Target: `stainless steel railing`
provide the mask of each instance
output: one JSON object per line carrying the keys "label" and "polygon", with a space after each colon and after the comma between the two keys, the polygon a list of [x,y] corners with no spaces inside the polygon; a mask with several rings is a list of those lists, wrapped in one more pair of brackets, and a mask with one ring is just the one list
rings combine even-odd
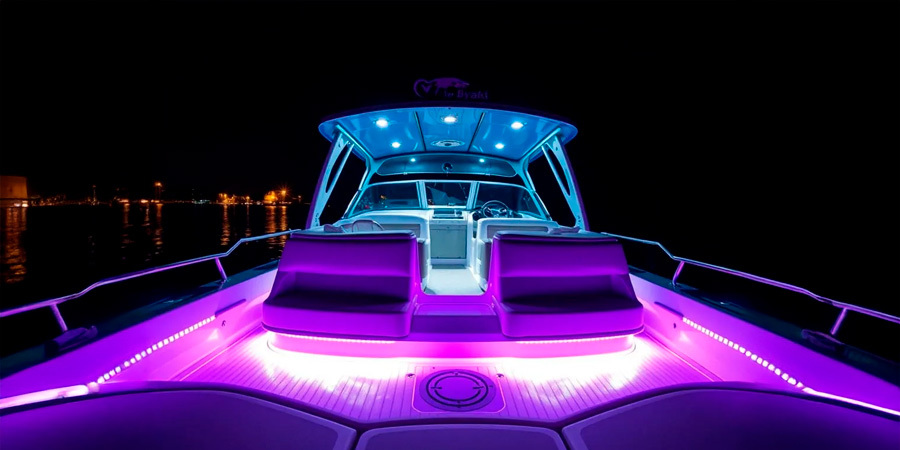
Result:
{"label": "stainless steel railing", "polygon": [[659,242],[610,233],[603,234],[625,240],[659,247],[671,260],[679,262],[672,279],[672,285],[676,287],[678,278],[686,265],[691,265],[735,276],[768,285],[805,295],[817,301],[839,308],[840,312],[829,333],[833,336],[838,332],[843,321],[846,317],[848,311],[852,311],[895,323],[900,324],[900,318],[884,313],[855,305],[834,300],[814,293],[804,288],[744,272],[681,257],[675,256]]}
{"label": "stainless steel railing", "polygon": [[6,310],[0,312],[0,318],[6,317],[46,307],[51,309],[60,327],[63,332],[69,330],[59,310],[58,305],[83,296],[98,287],[169,270],[214,260],[223,282],[227,280],[227,275],[219,259],[229,256],[236,248],[245,243],[273,238],[299,231],[297,228],[258,236],[242,238],[235,243],[230,249],[225,252],[191,259],[115,276],[98,281],[79,292],[61,297],[54,298]]}
{"label": "stainless steel railing", "polygon": [[[839,308],[840,312],[830,331],[830,335],[836,335],[849,310],[884,320],[900,324],[900,318],[888,314],[828,298],[814,293],[804,288],[736,270],[681,257],[675,256],[659,242],[610,233],[602,233],[606,235],[633,242],[657,246],[672,260],[679,263],[671,280],[674,287],[685,265],[691,265],[731,275],[794,292],[805,295],[817,301]],[[81,297],[98,287],[148,275],[213,260],[216,264],[223,282],[228,280],[220,259],[229,256],[236,248],[245,243],[273,238],[299,231],[299,228],[273,233],[240,239],[226,252],[196,258],[133,272],[104,279],[94,283],[79,292],[30,304],[0,312],[0,318],[6,317],[41,308],[50,307],[61,329],[64,333],[68,328],[58,308],[59,304]]]}

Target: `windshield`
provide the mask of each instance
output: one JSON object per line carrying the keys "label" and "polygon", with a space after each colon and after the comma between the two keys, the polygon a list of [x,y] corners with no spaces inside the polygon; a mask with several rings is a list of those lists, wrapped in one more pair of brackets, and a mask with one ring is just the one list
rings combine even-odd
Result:
{"label": "windshield", "polygon": [[418,209],[420,205],[415,181],[414,182],[392,183],[373,185],[367,188],[360,197],[351,215],[353,215],[368,211],[376,210],[397,209]]}
{"label": "windshield", "polygon": [[430,206],[463,206],[467,205],[471,183],[467,181],[465,182],[425,182],[425,189],[427,204]]}
{"label": "windshield", "polygon": [[500,201],[520,216],[526,214],[541,218],[543,216],[530,193],[525,189],[518,186],[502,184],[480,183],[474,207],[476,210],[489,201]]}
{"label": "windshield", "polygon": [[[370,211],[387,210],[420,209],[424,207],[433,208],[448,208],[463,209],[471,205],[475,220],[479,219],[482,206],[489,201],[500,202],[510,210],[510,217],[519,217],[530,216],[543,219],[548,217],[536,197],[524,187],[510,184],[461,180],[451,181],[440,181],[425,180],[383,183],[368,186],[362,193],[353,208],[351,216]],[[424,204],[418,199],[419,182],[421,182],[424,193]],[[470,196],[477,188],[477,195],[473,202]]]}

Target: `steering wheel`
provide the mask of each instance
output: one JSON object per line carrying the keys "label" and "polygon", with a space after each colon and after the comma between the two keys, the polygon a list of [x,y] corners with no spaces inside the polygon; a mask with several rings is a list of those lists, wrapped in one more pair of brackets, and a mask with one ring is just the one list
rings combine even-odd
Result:
{"label": "steering wheel", "polygon": [[511,217],[511,209],[505,204],[498,200],[490,200],[483,204],[480,211],[483,216],[489,218],[507,218]]}

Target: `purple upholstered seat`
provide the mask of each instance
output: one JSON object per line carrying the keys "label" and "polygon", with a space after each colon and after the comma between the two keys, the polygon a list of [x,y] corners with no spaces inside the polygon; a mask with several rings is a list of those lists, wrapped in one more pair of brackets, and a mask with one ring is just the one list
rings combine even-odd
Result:
{"label": "purple upholstered seat", "polygon": [[416,236],[410,231],[384,231],[380,232],[336,233],[302,232],[293,234],[286,242],[271,293],[262,306],[263,324],[269,329],[286,332],[347,336],[401,337],[408,335],[416,294],[421,291]]}
{"label": "purple upholstered seat", "polygon": [[494,238],[490,277],[490,285],[493,290],[495,307],[500,320],[502,332],[509,337],[543,337],[632,334],[643,327],[643,307],[636,297],[630,281],[628,267],[621,244],[614,239],[588,232],[553,235],[545,233],[499,232]]}

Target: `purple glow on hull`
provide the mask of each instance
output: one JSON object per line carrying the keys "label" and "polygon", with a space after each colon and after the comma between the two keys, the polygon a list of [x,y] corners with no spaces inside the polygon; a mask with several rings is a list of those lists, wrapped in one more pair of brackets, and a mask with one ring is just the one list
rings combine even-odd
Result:
{"label": "purple glow on hull", "polygon": [[700,332],[728,347],[748,357],[750,360],[767,369],[787,383],[796,388],[802,388],[805,386],[796,380],[767,360],[745,348],[739,344],[702,326],[683,316],[682,321]]}
{"label": "purple glow on hull", "polygon": [[77,385],[44,390],[0,399],[0,409],[51,400],[61,398],[73,397],[86,395],[90,393],[90,388],[86,385]]}
{"label": "purple glow on hull", "polygon": [[185,335],[197,330],[215,320],[215,314],[193,325],[173,334],[167,338],[159,341],[155,344],[151,344],[144,350],[135,354],[130,360],[126,360],[120,365],[104,373],[97,378],[96,383],[100,384],[104,383],[144,359],[145,359],[155,351],[159,351],[164,347],[174,342]]}
{"label": "purple glow on hull", "polygon": [[868,403],[853,399],[817,391],[808,387],[803,388],[803,392],[813,395],[840,401],[876,410],[897,416],[900,416],[900,411],[896,411],[888,408],[882,407]]}
{"label": "purple glow on hull", "polygon": [[894,415],[900,416],[900,412],[892,409],[879,406],[873,404],[850,398],[817,391],[803,384],[770,362],[759,355],[754,353],[740,345],[684,317],[682,321],[700,332],[739,352],[769,371],[792,387],[800,389],[806,393],[844,402],[873,409]]}

